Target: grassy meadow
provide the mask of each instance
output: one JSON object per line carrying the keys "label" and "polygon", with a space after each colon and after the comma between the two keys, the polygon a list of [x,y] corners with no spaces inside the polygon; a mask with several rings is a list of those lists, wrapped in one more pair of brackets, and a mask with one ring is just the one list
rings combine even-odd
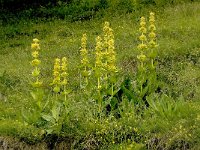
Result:
{"label": "grassy meadow", "polygon": [[[93,18],[88,20],[71,21],[66,19],[23,19],[19,20],[15,23],[8,23],[0,22],[0,134],[1,148],[34,149],[103,149],[114,150],[165,149],[170,150],[179,149],[183,150],[190,149],[198,150],[200,146],[200,52],[200,2],[184,2],[184,3],[159,7],[150,6],[134,12],[122,13],[104,12],[103,16],[100,14]],[[114,36],[116,59],[116,66],[118,71],[115,76],[115,82],[109,81],[112,88],[111,94],[106,88],[102,90],[97,89],[97,82],[95,74],[95,52],[96,43],[95,38],[99,35],[103,37],[103,28],[106,21],[110,23]],[[157,54],[154,60],[156,64],[156,70],[152,74],[156,73],[155,83],[150,83],[148,91],[144,95],[140,97],[141,93],[137,94],[137,85],[141,82],[144,87],[146,83],[142,80],[144,74],[145,79],[150,80],[151,73],[147,74],[140,72],[140,62],[137,57],[142,52],[137,47],[141,42],[138,37],[142,34],[139,32],[140,24],[140,17],[144,16],[148,22],[149,12],[155,12],[155,17],[157,50]],[[63,58],[65,56],[67,60],[67,98],[59,92],[55,92],[54,87],[49,85],[53,80],[53,71],[55,58]],[[40,68],[40,80],[44,82],[40,88],[34,88],[31,84],[35,79],[31,74],[34,68],[30,62],[34,59],[31,55],[31,44],[34,38],[39,39],[40,48],[39,52]],[[82,67],[81,62],[82,58],[80,54],[81,46],[81,38],[85,32],[87,35],[87,45],[89,66],[86,66],[91,74],[90,76],[80,76]],[[88,77],[89,84],[84,87],[80,87],[81,81]],[[111,77],[112,73],[108,72],[108,76]],[[152,86],[153,90],[149,90]]]}

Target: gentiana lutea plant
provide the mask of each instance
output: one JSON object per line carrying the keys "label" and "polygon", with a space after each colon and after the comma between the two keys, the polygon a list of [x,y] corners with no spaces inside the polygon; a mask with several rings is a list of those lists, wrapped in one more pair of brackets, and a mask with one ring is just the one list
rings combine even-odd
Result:
{"label": "gentiana lutea plant", "polygon": [[94,66],[95,75],[97,79],[97,89],[100,93],[100,91],[102,87],[102,77],[103,73],[102,73],[104,69],[103,67],[103,63],[102,61],[103,57],[102,48],[102,39],[99,35],[96,39],[95,55],[96,60],[95,61],[95,68]]}
{"label": "gentiana lutea plant", "polygon": [[31,61],[31,65],[34,67],[32,72],[32,76],[34,81],[31,83],[34,89],[32,90],[31,94],[34,100],[35,100],[37,105],[41,112],[42,107],[41,105],[44,94],[41,88],[40,88],[42,85],[42,81],[40,79],[40,69],[39,65],[40,67],[41,62],[39,58],[39,52],[40,48],[39,41],[36,37],[34,40],[33,38],[33,41],[31,45],[32,53],[33,60]]}
{"label": "gentiana lutea plant", "polygon": [[97,93],[97,99],[99,106],[101,106],[102,100],[101,91],[102,93],[103,79],[102,81],[103,77],[103,71],[104,71],[102,59],[103,59],[102,46],[102,39],[99,35],[97,38],[96,36],[96,40],[95,55],[95,65],[93,71],[94,69],[94,72],[96,80],[95,80],[97,83],[96,87]]}
{"label": "gentiana lutea plant", "polygon": [[[48,134],[55,134],[59,135],[61,132],[64,119],[66,117],[65,115],[67,111],[68,107],[68,99],[69,89],[67,86],[68,81],[67,62],[67,58],[65,57],[61,58],[63,59],[56,58],[55,61],[53,71],[53,80],[51,84],[49,84],[53,86],[53,90],[55,97],[51,100],[53,100],[50,107],[48,113],[43,113],[42,118],[47,121],[47,126],[46,130]],[[64,97],[64,98],[62,97],[63,95]]]}
{"label": "gentiana lutea plant", "polygon": [[62,58],[61,71],[61,81],[62,89],[63,89],[61,93],[62,93],[63,96],[64,94],[64,99],[66,104],[67,102],[67,97],[70,92],[69,88],[67,87],[68,81],[68,74],[69,76],[67,68],[68,67],[67,64],[67,58],[65,57]]}
{"label": "gentiana lutea plant", "polygon": [[[156,32],[155,19],[155,14],[152,12],[150,12],[149,22],[148,31],[147,28],[147,23],[145,17],[141,17],[140,22],[140,26],[139,30],[141,34],[139,38],[139,39],[141,42],[138,46],[140,53],[137,57],[138,61],[138,64],[137,69],[138,67],[137,74],[137,92],[140,99],[140,102],[142,102],[146,101],[146,96],[147,96],[155,92],[158,86],[157,80],[156,67],[156,63],[155,59],[157,55],[157,48],[156,37],[155,30]],[[147,36],[147,30],[148,32],[148,39]]]}
{"label": "gentiana lutea plant", "polygon": [[[97,90],[97,100],[99,107],[99,112],[101,112],[101,110],[105,104],[107,105],[114,95],[115,94],[114,89],[115,84],[116,80],[116,74],[118,71],[116,65],[116,56],[114,38],[114,34],[112,28],[110,27],[110,23],[106,21],[104,24],[103,31],[103,35],[101,36],[97,36],[96,38],[95,57],[94,71]],[[109,102],[108,100],[109,98]]]}
{"label": "gentiana lutea plant", "polygon": [[32,105],[33,107],[27,110],[23,109],[22,112],[22,114],[24,121],[30,124],[34,124],[35,125],[39,124],[41,117],[41,112],[43,111],[44,107],[43,103],[44,97],[44,92],[42,88],[43,83],[42,83],[41,79],[40,75],[41,76],[40,66],[41,62],[39,58],[39,54],[40,48],[39,40],[36,38],[34,38],[32,43],[31,46],[31,50],[32,50],[31,54],[33,59],[30,64],[31,64],[32,68],[33,66],[32,75],[31,73],[33,80],[32,78],[31,84],[32,86],[30,94],[31,94],[33,101],[32,100]]}
{"label": "gentiana lutea plant", "polygon": [[33,38],[33,43],[31,45],[32,53],[33,61],[32,59],[31,64],[34,68],[32,72],[32,75],[35,81],[33,82],[32,83],[33,87],[37,87],[36,88],[41,86],[42,84],[42,80],[41,82],[39,78],[40,74],[40,70],[39,66],[41,63],[41,61],[39,59],[39,51],[40,49],[39,40],[35,38],[34,40]]}
{"label": "gentiana lutea plant", "polygon": [[114,85],[116,81],[115,78],[115,76],[118,71],[116,65],[116,57],[114,41],[114,36],[112,28],[111,29],[110,24],[109,22],[105,22],[103,29],[103,34],[104,32],[103,39],[103,63],[105,71],[104,79],[105,83],[105,88],[108,89],[110,85],[111,89],[111,91],[110,93],[112,97],[114,94]]}
{"label": "gentiana lutea plant", "polygon": [[90,66],[88,58],[87,42],[87,35],[85,34],[83,34],[81,41],[81,50],[80,48],[81,60],[80,75],[81,76],[80,79],[80,85],[82,89],[85,89],[87,87],[90,74],[90,69],[89,71],[90,67],[89,69]]}

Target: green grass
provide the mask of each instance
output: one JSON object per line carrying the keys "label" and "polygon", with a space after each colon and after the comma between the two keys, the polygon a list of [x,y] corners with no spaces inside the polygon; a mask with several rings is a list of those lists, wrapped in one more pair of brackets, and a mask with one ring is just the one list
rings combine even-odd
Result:
{"label": "green grass", "polygon": [[[137,51],[139,21],[140,15],[148,16],[148,12],[153,10],[149,9],[136,13],[124,14],[111,16],[107,15],[101,18],[95,18],[91,20],[71,22],[57,19],[49,21],[25,21],[21,20],[18,24],[13,25],[9,24],[0,26],[0,117],[0,121],[5,123],[0,124],[0,134],[4,135],[15,136],[21,138],[27,137],[27,140],[38,142],[34,137],[29,139],[32,133],[28,131],[24,131],[21,136],[19,133],[24,129],[23,125],[16,125],[17,129],[5,126],[11,122],[17,120],[23,121],[21,114],[22,109],[29,109],[33,103],[30,97],[31,86],[30,85],[32,68],[30,64],[31,59],[31,50],[30,45],[34,37],[38,38],[41,42],[40,58],[42,62],[42,80],[46,83],[45,86],[48,87],[48,83],[52,80],[52,71],[54,58],[66,56],[69,61],[69,86],[76,91],[79,84],[78,66],[80,62],[79,50],[81,42],[82,33],[87,33],[88,37],[88,46],[90,55],[94,56],[95,38],[97,35],[102,34],[102,29],[104,21],[109,21],[113,30],[114,30],[117,56],[117,63],[122,72],[134,75],[136,70],[136,65],[138,50]],[[170,117],[163,121],[161,114],[155,114],[150,110],[146,112],[146,118],[142,123],[140,127],[139,117],[135,119],[134,125],[138,130],[135,141],[142,144],[147,144],[150,149],[154,149],[165,146],[169,149],[179,148],[184,150],[183,146],[197,149],[200,145],[199,141],[199,119],[196,117],[199,112],[200,74],[200,30],[199,26],[200,18],[200,2],[194,3],[186,3],[157,9],[153,8],[156,14],[156,18],[159,49],[158,58],[158,77],[161,83],[162,92],[174,98],[178,109],[182,114],[177,115],[175,111],[171,118]],[[65,134],[60,137],[69,137],[76,140],[74,147],[84,148],[83,147],[87,146],[92,149],[94,145],[98,145],[98,138],[103,135],[95,135],[95,129],[103,132],[104,128],[101,122],[97,121],[97,125],[93,123],[92,117],[87,116],[85,122],[73,120],[74,116],[81,120],[84,115],[79,113],[88,109],[78,103],[72,102],[72,117],[68,120],[72,121],[66,129]],[[107,137],[104,135],[105,140],[99,141],[104,147],[109,145],[105,142],[113,138],[111,135],[115,131],[121,132],[121,130],[113,127],[114,123],[127,129],[127,133],[119,133],[125,135],[132,132],[127,127],[133,126],[125,120],[111,120],[111,122],[105,130],[108,130]],[[130,146],[129,142],[121,145],[118,139],[114,139],[119,144],[110,144],[111,149],[125,146],[126,147]],[[179,106],[179,100],[182,96],[184,100],[183,104]],[[80,99],[78,94],[73,97]],[[182,132],[181,126],[186,129]],[[36,133],[40,130],[35,127]],[[161,144],[156,145],[156,141]],[[78,128],[74,130],[73,126]],[[90,111],[85,114],[89,115]],[[193,137],[188,136],[190,133]],[[154,117],[150,117],[152,113]],[[80,147],[76,144],[80,144]]]}

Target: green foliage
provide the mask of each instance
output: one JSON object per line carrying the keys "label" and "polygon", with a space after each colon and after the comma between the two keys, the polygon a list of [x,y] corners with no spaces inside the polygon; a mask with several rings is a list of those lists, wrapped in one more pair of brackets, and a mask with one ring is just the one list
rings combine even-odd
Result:
{"label": "green foliage", "polygon": [[51,109],[49,114],[47,114],[43,113],[41,117],[46,121],[47,121],[46,130],[47,134],[54,134],[59,136],[59,135],[61,132],[62,127],[63,123],[63,120],[65,116],[63,116],[63,112],[65,114],[66,109],[63,109],[62,103],[56,102],[55,102]]}
{"label": "green foliage", "polygon": [[[189,110],[190,109],[186,109],[186,106],[183,98],[181,98],[175,101],[171,98],[166,95],[152,95],[148,97],[147,100],[151,108],[151,111],[153,111],[153,114],[156,115],[157,115],[162,118],[169,119],[169,120],[174,119],[174,120],[180,118],[182,115],[183,117],[185,112],[186,114],[186,110],[189,111]],[[189,113],[191,112],[187,112]]]}
{"label": "green foliage", "polygon": [[4,23],[9,22],[13,23],[19,20],[17,18],[23,18],[26,20],[30,18],[35,19],[33,18],[38,17],[44,19],[49,18],[53,18],[68,19],[72,21],[85,20],[89,20],[93,18],[97,18],[103,16],[107,16],[107,12],[118,15],[118,14],[129,13],[139,11],[144,7],[148,7],[152,5],[159,8],[170,4],[186,3],[188,2],[199,1],[197,0],[58,0],[46,0],[36,1],[36,2],[32,0],[28,2],[24,0],[11,0],[7,1],[3,0],[0,4],[2,14],[0,18]]}
{"label": "green foliage", "polygon": [[170,149],[178,148],[179,149],[182,147],[188,147],[188,149],[192,149],[194,147],[193,142],[199,139],[194,135],[199,131],[193,129],[197,127],[195,122],[197,121],[198,115],[199,110],[194,108],[191,104],[180,99],[175,101],[172,98],[165,96],[162,97],[156,96],[157,97],[152,99],[150,103],[150,109],[146,111],[145,115],[144,116],[145,120],[143,125],[140,129],[139,128],[140,132],[145,132],[145,138],[147,141],[148,148],[151,149],[163,148]]}
{"label": "green foliage", "polygon": [[0,90],[2,94],[6,94],[7,90],[11,90],[15,88],[17,85],[18,83],[19,85],[20,81],[17,77],[14,77],[10,75],[5,71],[0,75]]}
{"label": "green foliage", "polygon": [[21,122],[17,120],[1,120],[0,133],[2,135],[12,136],[20,138],[29,143],[35,143],[41,140],[43,137],[45,133],[43,129],[40,129],[33,126],[29,125],[26,123]]}

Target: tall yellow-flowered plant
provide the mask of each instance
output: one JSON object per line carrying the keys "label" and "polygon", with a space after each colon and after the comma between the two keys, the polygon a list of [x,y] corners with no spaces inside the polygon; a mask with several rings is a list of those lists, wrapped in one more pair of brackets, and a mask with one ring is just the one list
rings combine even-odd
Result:
{"label": "tall yellow-flowered plant", "polygon": [[81,56],[81,77],[85,78],[84,79],[84,84],[83,82],[84,86],[83,87],[87,86],[88,84],[88,78],[90,74],[89,67],[88,53],[87,46],[87,35],[85,34],[83,34],[81,41],[81,48],[80,52]]}
{"label": "tall yellow-flowered plant", "polygon": [[36,80],[32,83],[33,87],[40,87],[42,85],[42,81],[39,80],[40,73],[40,69],[39,66],[41,62],[39,59],[39,51],[40,49],[39,40],[35,38],[34,40],[33,38],[33,41],[31,45],[32,53],[33,61],[32,59],[31,64],[34,68],[32,72],[32,75],[35,79]]}
{"label": "tall yellow-flowered plant", "polygon": [[107,89],[108,71],[107,73],[108,69],[108,60],[109,56],[108,49],[108,42],[110,38],[109,32],[110,28],[109,26],[110,26],[109,22],[105,22],[104,25],[103,30],[104,36],[103,41],[104,39],[103,44],[103,53],[104,55],[103,60],[105,72],[104,81],[105,79],[106,89]]}
{"label": "tall yellow-flowered plant", "polygon": [[[109,22],[105,22],[103,29],[104,35],[103,50],[105,51],[103,52],[104,56],[103,59],[105,71],[106,71],[105,75],[106,89],[107,87],[108,78],[113,79],[113,77],[117,71],[116,64],[116,56],[114,42],[114,36],[112,28],[110,26]],[[114,80],[111,80],[112,87],[113,89]],[[113,91],[112,89],[112,93],[113,95]]]}
{"label": "tall yellow-flowered plant", "polygon": [[109,30],[108,34],[109,36],[108,43],[108,52],[107,56],[108,54],[107,63],[107,69],[110,74],[116,73],[117,72],[116,63],[116,56],[114,42],[114,38],[113,31],[110,27]]}
{"label": "tall yellow-flowered plant", "polygon": [[114,43],[114,38],[113,31],[110,27],[110,26],[109,22],[105,22],[104,25],[103,29],[104,35],[104,41],[103,45],[104,53],[104,65],[106,70],[109,71],[111,70],[111,66],[115,65],[115,58]]}
{"label": "tall yellow-flowered plant", "polygon": [[151,63],[151,68],[154,69],[155,69],[154,60],[156,56],[156,53],[155,48],[158,46],[156,42],[156,37],[155,30],[156,32],[155,19],[155,14],[156,13],[150,12],[149,23],[150,24],[149,27],[149,32],[150,30],[149,37],[149,44],[148,42],[149,46],[149,50],[150,48],[149,55]]}
{"label": "tall yellow-flowered plant", "polygon": [[157,54],[155,50],[156,46],[157,47],[156,41],[156,37],[155,30],[156,32],[155,21],[155,15],[152,11],[150,14],[149,20],[148,33],[148,39],[146,35],[147,35],[146,21],[144,17],[141,17],[140,22],[140,26],[139,30],[141,34],[139,37],[140,43],[137,48],[139,49],[140,53],[137,57],[139,61],[137,76],[138,86],[139,90],[139,94],[142,99],[146,99],[144,97],[155,91],[157,87],[157,77],[155,67],[155,61],[154,63]]}
{"label": "tall yellow-flowered plant", "polygon": [[140,61],[141,69],[144,67],[144,63],[146,60],[146,55],[144,53],[147,48],[147,39],[146,35],[147,31],[146,26],[146,21],[144,17],[141,17],[140,22],[140,26],[139,30],[141,34],[139,38],[140,42],[141,42],[138,46],[137,48],[140,50],[140,55],[137,56],[138,60]]}
{"label": "tall yellow-flowered plant", "polygon": [[101,83],[102,73],[103,75],[102,71],[103,73],[103,65],[102,61],[103,57],[102,48],[102,39],[99,35],[96,39],[95,56],[96,54],[95,67],[95,74],[97,78],[97,89],[100,90],[102,86]]}
{"label": "tall yellow-flowered plant", "polygon": [[67,87],[68,80],[67,79],[68,75],[67,68],[67,58],[65,57],[62,58],[61,71],[62,71],[61,74],[61,84],[63,87],[63,92],[62,92],[65,97],[65,101],[66,101],[68,92]]}
{"label": "tall yellow-flowered plant", "polygon": [[56,58],[54,63],[53,74],[53,78],[54,76],[53,80],[54,81],[50,84],[53,85],[53,90],[56,94],[56,98],[57,96],[60,91],[61,87],[60,88],[61,82],[61,68],[60,63],[61,63],[59,58]]}

